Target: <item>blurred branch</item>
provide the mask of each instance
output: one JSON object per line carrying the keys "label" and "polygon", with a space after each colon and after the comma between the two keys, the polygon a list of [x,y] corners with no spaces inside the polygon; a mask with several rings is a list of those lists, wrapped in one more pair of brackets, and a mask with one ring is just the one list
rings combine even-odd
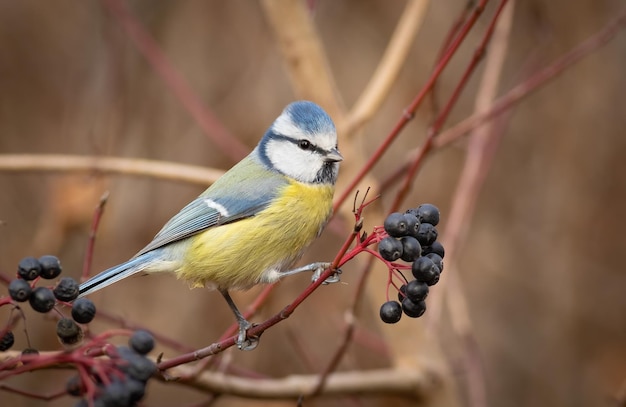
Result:
{"label": "blurred branch", "polygon": [[[454,39],[459,33],[461,28],[473,9],[474,4],[474,0],[467,0],[461,12],[457,17],[449,29],[444,40],[439,48],[438,54],[434,66],[442,59]],[[431,110],[435,116],[439,114],[440,106],[439,107],[438,86],[439,81],[437,80],[433,86],[430,93],[430,100]]]}
{"label": "blurred branch", "polygon": [[392,86],[395,82],[408,54],[417,33],[422,24],[430,0],[410,0],[406,6],[382,58],[369,82],[350,112],[341,131],[349,138],[353,136],[359,128],[365,124],[379,108],[383,101],[388,95]]}
{"label": "blurred branch", "polygon": [[342,341],[335,351],[329,362],[324,370],[320,375],[318,383],[313,392],[314,395],[321,394],[326,386],[332,372],[334,372],[345,355],[349,346],[353,340],[356,327],[357,314],[366,293],[365,287],[375,259],[373,256],[369,256],[367,262],[364,266],[358,281],[351,307],[346,312],[344,316],[345,326]]}
{"label": "blurred branch", "polygon": [[[439,379],[435,372],[422,370],[383,369],[379,370],[334,373],[329,375],[324,387],[317,396],[335,396],[355,394],[384,394],[401,396],[420,399],[424,398],[439,385]],[[188,382],[177,382],[205,392],[225,394],[247,398],[264,399],[293,399],[312,396],[319,382],[319,376],[315,374],[311,375],[294,375],[279,379],[251,379],[214,372],[205,372]],[[187,370],[192,370],[193,366],[179,366],[170,372],[175,377],[188,375]]]}
{"label": "blurred branch", "polygon": [[93,214],[92,219],[86,252],[84,257],[82,273],[81,274],[81,280],[84,281],[89,277],[91,271],[93,256],[95,245],[95,240],[100,222],[110,193],[107,191],[101,196],[100,201]]}
{"label": "blurred branch", "polygon": [[[448,118],[450,113],[456,104],[458,99],[477,67],[484,57],[487,47],[491,40],[494,30],[496,24],[503,8],[506,4],[507,0],[501,0],[497,9],[490,21],[487,29],[484,34],[480,43],[475,49],[474,53],[463,74],[444,107],[428,130],[426,139],[422,145],[418,150],[417,156],[404,175],[404,181],[397,193],[391,209],[395,211],[399,208],[409,192],[417,173],[422,166],[422,162],[428,153],[432,150],[434,141]],[[475,14],[484,8],[486,1],[476,7]],[[463,35],[463,30],[458,35],[459,37]]]}
{"label": "blurred branch", "polygon": [[323,106],[338,123],[342,123],[345,113],[321,40],[313,23],[305,2],[298,0],[263,0],[261,4],[267,19],[274,32],[296,95],[299,98],[311,100]]}
{"label": "blurred branch", "polygon": [[455,141],[482,124],[494,118],[517,103],[530,94],[549,82],[564,71],[610,42],[620,31],[626,27],[626,8],[616,18],[609,22],[599,31],[551,64],[538,72],[527,80],[514,87],[498,99],[486,111],[477,112],[441,134],[435,142],[435,147],[442,147]]}
{"label": "blurred branch", "polygon": [[[478,127],[489,121],[493,120],[506,111],[510,109],[537,90],[546,85],[565,71],[591,54],[609,43],[622,29],[626,28],[626,8],[616,18],[609,22],[599,31],[559,58],[551,64],[536,72],[527,79],[517,85],[495,100],[485,111],[475,112],[470,116],[446,130],[441,132],[433,141],[433,148],[438,149],[449,145],[457,141]],[[408,154],[404,164],[386,178],[381,184],[387,188],[400,180],[402,174],[406,173],[411,162],[415,161],[420,149],[415,149]]]}
{"label": "blurred branch", "polygon": [[[278,379],[256,378],[248,378],[216,372],[204,372],[197,376],[193,376],[195,366],[184,365],[171,369],[167,377],[156,375],[159,380],[174,384],[193,388],[209,393],[231,395],[245,398],[268,399],[291,399],[312,396],[319,380],[319,375],[293,375]],[[355,394],[386,394],[420,399],[425,397],[440,386],[441,373],[432,370],[420,369],[382,369],[378,370],[345,372],[330,374],[326,385],[319,396],[335,396]],[[0,353],[0,362],[5,363],[23,358],[20,351],[14,350]],[[43,364],[35,369],[71,369],[70,363],[65,362]],[[46,357],[60,360],[64,358],[65,352],[42,352],[37,357]],[[193,379],[170,381],[172,377],[194,377]],[[39,398],[57,397],[53,394]],[[17,391],[12,388],[4,390]]]}
{"label": "blurred branch", "polygon": [[48,154],[0,154],[0,171],[23,172],[43,171],[54,172],[84,172],[95,171],[105,173],[113,173],[138,176],[151,177],[167,180],[179,181],[206,186],[214,182],[222,175],[223,171],[204,167],[178,164],[159,161],[133,158],[132,159],[113,157],[60,155]]}
{"label": "blurred branch", "polygon": [[242,142],[233,136],[197,95],[170,62],[159,46],[150,35],[139,20],[135,17],[125,1],[117,0],[101,0],[104,5],[122,27],[141,55],[145,57],[149,64],[164,83],[189,113],[206,135],[227,155],[235,162],[247,155],[249,150]]}
{"label": "blurred branch", "polygon": [[[443,234],[447,257],[448,271],[448,278],[442,281],[442,295],[436,296],[431,307],[431,321],[436,321],[441,311],[443,298],[447,300],[453,328],[465,351],[463,357],[463,369],[467,383],[469,405],[476,407],[487,406],[487,400],[483,367],[472,328],[466,297],[458,277],[456,262],[459,247],[466,238],[470,223],[473,218],[477,201],[494,158],[498,142],[504,131],[491,123],[475,129],[469,141],[464,167],[461,172],[447,224]],[[509,37],[514,17],[514,0],[506,7],[506,0],[502,0],[498,10],[503,15],[493,27],[494,33],[487,56],[481,82],[475,99],[475,112],[483,112],[488,109],[496,95],[509,45]]]}
{"label": "blurred branch", "polygon": [[31,391],[22,390],[15,387],[7,383],[0,382],[0,390],[16,394],[33,399],[48,401],[54,400],[67,395],[67,392],[65,388],[46,394],[38,394]]}
{"label": "blurred branch", "polygon": [[[436,66],[428,80],[402,114],[393,128],[359,171],[357,175],[351,181],[349,185],[336,201],[335,208],[340,207],[350,194],[380,159],[413,117],[426,96],[432,88],[437,80],[452,58],[481,14],[488,0],[483,0],[474,7],[469,17],[455,38],[445,54]],[[426,139],[421,148],[424,155],[431,148],[433,136]]]}

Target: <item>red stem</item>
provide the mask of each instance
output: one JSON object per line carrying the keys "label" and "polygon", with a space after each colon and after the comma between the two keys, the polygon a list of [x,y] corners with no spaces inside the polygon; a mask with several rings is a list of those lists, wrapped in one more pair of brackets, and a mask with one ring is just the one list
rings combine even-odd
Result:
{"label": "red stem", "polygon": [[334,207],[336,212],[358,184],[379,160],[406,125],[413,117],[417,109],[423,101],[425,97],[434,85],[437,79],[441,74],[471,29],[482,12],[488,0],[483,0],[474,9],[472,13],[442,59],[437,65],[425,85],[404,112],[392,130],[350,183],[335,203]]}
{"label": "red stem", "polygon": [[[434,140],[446,121],[452,109],[456,104],[461,93],[484,55],[487,45],[491,39],[496,23],[501,13],[508,0],[501,0],[479,45],[476,49],[471,60],[445,106],[436,119],[433,125],[429,128],[425,142],[422,145],[417,156],[409,168],[405,175],[403,183],[396,195],[390,211],[396,211],[403,203],[410,190],[417,173],[421,167],[423,160],[433,147]],[[478,17],[475,10],[470,19]],[[482,7],[478,5],[477,9],[483,10],[484,4],[483,2]]]}
{"label": "red stem", "polygon": [[87,280],[91,273],[91,269],[94,250],[95,244],[95,240],[100,221],[102,217],[106,203],[108,199],[108,193],[105,193],[101,198],[99,203],[94,213],[90,230],[89,238],[84,260],[83,263],[83,268],[82,272],[81,281]]}

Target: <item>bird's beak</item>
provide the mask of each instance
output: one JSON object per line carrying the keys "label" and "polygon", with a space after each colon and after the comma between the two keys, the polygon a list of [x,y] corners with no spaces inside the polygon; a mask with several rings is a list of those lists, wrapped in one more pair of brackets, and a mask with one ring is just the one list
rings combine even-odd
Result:
{"label": "bird's beak", "polygon": [[328,152],[325,156],[325,161],[330,162],[338,162],[343,160],[343,157],[337,148],[334,148]]}

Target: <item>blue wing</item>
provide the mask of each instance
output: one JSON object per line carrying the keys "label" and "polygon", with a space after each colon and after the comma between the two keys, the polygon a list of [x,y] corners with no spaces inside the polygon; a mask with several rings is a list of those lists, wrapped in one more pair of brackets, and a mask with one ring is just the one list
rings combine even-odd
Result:
{"label": "blue wing", "polygon": [[263,168],[250,155],[226,173],[202,194],[186,206],[177,214],[167,222],[150,243],[138,253],[136,257],[168,244],[194,235],[212,227],[222,225],[253,216],[267,207],[281,190],[288,182],[286,178]]}

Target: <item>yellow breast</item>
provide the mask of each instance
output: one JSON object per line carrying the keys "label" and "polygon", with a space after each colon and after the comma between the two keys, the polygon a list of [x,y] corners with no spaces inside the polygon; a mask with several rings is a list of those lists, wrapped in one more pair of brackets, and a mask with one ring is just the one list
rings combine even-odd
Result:
{"label": "yellow breast", "polygon": [[236,288],[248,288],[256,284],[273,282],[277,277],[273,271],[285,271],[297,261],[306,247],[318,236],[326,223],[332,211],[332,198],[335,187],[328,185],[310,185],[291,181],[270,206],[256,215],[233,223],[209,229],[195,236],[188,250],[178,276],[189,281],[194,286],[210,286],[227,289]]}

